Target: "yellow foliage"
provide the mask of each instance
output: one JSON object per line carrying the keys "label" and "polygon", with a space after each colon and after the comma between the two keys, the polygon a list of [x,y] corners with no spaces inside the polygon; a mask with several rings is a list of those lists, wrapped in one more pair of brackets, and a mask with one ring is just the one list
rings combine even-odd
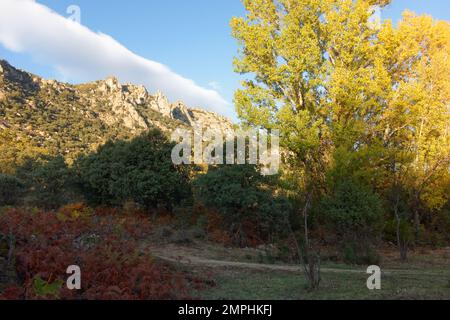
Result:
{"label": "yellow foliage", "polygon": [[9,174],[14,173],[15,169],[22,164],[28,158],[35,158],[39,156],[48,154],[48,151],[43,148],[34,145],[31,140],[27,137],[19,135],[11,130],[9,129],[0,129],[0,173]]}

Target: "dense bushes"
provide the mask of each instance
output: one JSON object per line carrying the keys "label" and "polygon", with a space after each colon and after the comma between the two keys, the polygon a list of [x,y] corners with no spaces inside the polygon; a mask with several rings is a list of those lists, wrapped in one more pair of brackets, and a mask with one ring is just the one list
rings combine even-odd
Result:
{"label": "dense bushes", "polygon": [[[148,234],[151,229],[149,217],[137,214],[118,213],[113,210],[92,210],[81,205],[74,205],[59,210],[57,214],[42,212],[31,212],[19,210],[8,210],[0,215],[0,241],[2,234],[7,236],[6,244],[13,243],[14,248],[11,263],[17,276],[8,280],[9,284],[3,288],[0,281],[0,299],[109,299],[182,299],[188,297],[190,287],[199,288],[204,285],[204,280],[179,273],[160,263],[155,262],[149,253],[140,251],[138,247],[138,241]],[[66,270],[69,265],[78,265],[82,273],[82,290],[69,291],[65,286],[67,278]],[[9,250],[6,246],[6,250],[0,250],[0,262],[7,258]]]}
{"label": "dense bushes", "polygon": [[160,206],[170,207],[188,198],[191,193],[188,181],[189,177],[187,167],[177,167],[172,163],[171,154],[173,146],[161,132],[154,130],[131,141],[109,142],[100,148],[97,153],[79,159],[75,164],[75,169],[80,180],[82,193],[89,202],[95,204],[120,205],[130,200],[146,208],[154,208]]}
{"label": "dense bushes", "polygon": [[48,150],[35,146],[36,143],[34,142],[26,135],[21,134],[11,129],[0,128],[0,173],[7,174],[13,174],[18,166],[22,165],[27,160],[25,159],[35,158],[48,153]]}
{"label": "dense bushes", "polygon": [[[288,230],[298,234],[304,233],[303,202],[299,201],[305,193],[300,184],[292,188],[293,197],[290,202],[280,195],[287,189],[285,180],[280,181],[277,176],[265,178],[255,165],[229,165],[211,166],[205,174],[199,174],[191,185],[191,171],[189,166],[175,166],[171,160],[171,152],[174,145],[159,131],[154,130],[130,141],[110,141],[92,154],[81,157],[70,167],[62,156],[41,156],[26,160],[16,169],[15,176],[0,174],[0,206],[22,204],[54,211],[67,203],[86,201],[93,205],[122,207],[126,204],[134,204],[137,210],[127,210],[134,213],[142,209],[148,212],[156,207],[164,207],[172,215],[176,206],[188,217],[191,225],[175,227],[182,230],[194,227],[206,234],[205,239],[242,246],[256,246],[284,238]],[[338,247],[341,251],[341,256],[348,262],[361,263],[377,261],[373,248],[379,238],[396,243],[398,231],[402,242],[413,243],[414,239],[411,217],[412,205],[407,192],[397,201],[394,193],[381,194],[380,188],[374,189],[362,160],[372,155],[363,152],[336,152],[333,164],[324,169],[324,179],[321,188],[317,188],[311,200],[308,230],[312,236]],[[425,215],[421,244],[444,245],[449,242],[449,209],[445,207]],[[394,202],[401,220],[399,225],[391,213]],[[193,207],[191,186],[196,196]],[[383,215],[387,218],[385,224],[381,223]],[[291,204],[299,206],[294,211]],[[205,206],[205,210],[196,210]],[[301,172],[298,178],[302,181]]]}
{"label": "dense bushes", "polygon": [[4,203],[15,204],[22,195],[19,191],[19,178],[27,191],[22,199],[24,204],[47,209],[56,209],[65,204],[84,199],[95,205],[109,205],[120,206],[127,202],[131,201],[144,208],[155,208],[161,205],[169,208],[191,198],[191,191],[189,181],[189,167],[176,167],[171,160],[171,153],[173,146],[162,132],[154,130],[130,141],[111,141],[100,147],[98,151],[79,158],[70,168],[62,156],[52,156],[42,155],[27,159],[14,171],[17,178],[9,177],[6,181],[6,176],[2,177],[0,188],[5,189],[1,200],[5,197]]}
{"label": "dense bushes", "polygon": [[47,209],[56,209],[63,205],[76,199],[75,181],[72,173],[62,156],[50,157],[52,156],[42,156],[37,159],[27,159],[23,165],[17,169],[16,175],[20,177],[25,183],[28,190],[24,200],[26,204]]}
{"label": "dense bushes", "polygon": [[19,201],[24,190],[24,185],[22,181],[17,178],[13,176],[8,175],[0,174],[0,206],[17,205]]}
{"label": "dense bushes", "polygon": [[376,253],[372,250],[371,245],[373,240],[381,230],[381,223],[384,211],[382,203],[377,194],[372,191],[369,187],[350,178],[344,178],[335,185],[330,195],[324,197],[321,202],[321,213],[330,233],[335,235],[342,245],[342,251],[344,259],[348,262],[360,264],[365,263],[373,264],[379,262]]}
{"label": "dense bushes", "polygon": [[280,197],[274,197],[270,178],[262,176],[256,166],[248,165],[241,165],[237,166],[220,166],[211,168],[207,174],[199,176],[195,182],[198,197],[206,206],[217,209],[224,218],[224,222],[232,235],[235,242],[241,245],[245,245],[249,235],[249,231],[256,234],[266,241],[272,236],[279,235],[286,229],[287,216],[290,209],[289,203],[284,199]]}
{"label": "dense bushes", "polygon": [[372,234],[376,227],[382,217],[383,211],[382,203],[378,196],[368,187],[360,183],[355,182],[350,179],[346,179],[338,184],[332,194],[323,198],[321,206],[324,217],[330,222],[338,233],[342,235],[353,235],[357,236],[362,233]]}

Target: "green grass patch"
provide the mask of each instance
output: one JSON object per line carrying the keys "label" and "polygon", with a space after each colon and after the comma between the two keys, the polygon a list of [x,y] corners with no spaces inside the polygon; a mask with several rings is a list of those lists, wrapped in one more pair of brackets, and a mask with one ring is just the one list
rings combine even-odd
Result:
{"label": "green grass patch", "polygon": [[[395,299],[407,300],[412,299],[450,299],[450,289],[448,281],[448,273],[434,269],[435,274],[405,273],[390,273],[382,276],[382,289],[372,291],[367,289],[366,282],[369,276],[363,272],[357,273],[341,271],[337,272],[323,272],[320,290],[308,293],[306,281],[302,273],[271,271],[256,271],[227,270],[217,273],[216,280],[218,286],[198,293],[202,299],[220,299],[229,300],[233,299],[254,300],[360,300]],[[349,270],[353,267],[343,265],[342,269]]]}

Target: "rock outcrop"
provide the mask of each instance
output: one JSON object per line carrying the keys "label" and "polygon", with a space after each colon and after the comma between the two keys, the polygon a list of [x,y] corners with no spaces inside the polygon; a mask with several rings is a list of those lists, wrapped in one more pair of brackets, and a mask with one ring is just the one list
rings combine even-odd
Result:
{"label": "rock outcrop", "polygon": [[[27,90],[51,90],[59,94],[70,92],[78,99],[80,99],[89,106],[92,105],[96,110],[95,106],[102,103],[108,107],[101,116],[108,125],[112,125],[122,122],[129,130],[143,130],[148,129],[152,119],[146,119],[139,111],[148,108],[160,113],[164,117],[183,122],[185,124],[192,127],[199,125],[216,128],[225,132],[230,131],[233,127],[231,121],[217,114],[199,109],[190,108],[180,101],[174,103],[170,103],[167,97],[158,90],[154,95],[149,94],[145,87],[131,84],[121,84],[118,79],[114,77],[110,77],[104,80],[78,85],[72,85],[59,82],[55,80],[46,80],[39,77],[12,67],[9,63],[4,60],[0,60],[0,73],[10,81],[20,85]],[[0,87],[0,99],[6,95],[5,88]]]}
{"label": "rock outcrop", "polygon": [[113,77],[94,82],[76,85],[64,83],[54,80],[47,80],[27,72],[15,68],[5,61],[0,59],[0,114],[2,122],[1,127],[5,128],[7,124],[10,128],[39,141],[39,145],[48,146],[58,149],[64,149],[63,153],[70,153],[77,149],[88,150],[112,138],[124,138],[131,137],[155,127],[167,133],[179,127],[188,128],[200,127],[216,129],[224,134],[233,131],[233,125],[231,121],[217,114],[203,110],[190,108],[182,102],[170,103],[167,97],[159,91],[151,95],[145,87],[132,84],[121,84],[117,78]]}

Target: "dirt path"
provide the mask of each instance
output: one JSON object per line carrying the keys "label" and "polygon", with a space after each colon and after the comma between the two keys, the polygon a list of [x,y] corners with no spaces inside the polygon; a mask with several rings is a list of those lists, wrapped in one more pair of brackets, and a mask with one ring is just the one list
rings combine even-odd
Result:
{"label": "dirt path", "polygon": [[[180,264],[188,266],[206,267],[213,268],[237,268],[264,271],[299,272],[304,272],[301,266],[266,264],[245,262],[221,260],[200,257],[192,254],[189,250],[179,247],[176,248],[172,247],[170,249],[152,248],[151,251],[153,256],[162,260],[172,263]],[[444,277],[448,277],[449,275],[445,273],[416,272],[418,270],[409,270],[394,269],[390,270],[382,270],[384,275],[398,274],[411,276],[418,275],[422,275]],[[329,268],[324,267],[320,269],[324,273],[343,273],[366,274],[366,269],[351,269]]]}
{"label": "dirt path", "polygon": [[[192,256],[178,257],[171,257],[159,254],[152,254],[156,257],[162,260],[173,263],[177,263],[185,265],[195,266],[199,266],[215,268],[239,268],[257,270],[268,270],[290,272],[300,272],[303,270],[301,267],[284,265],[276,265],[253,263],[240,262],[206,259]],[[342,269],[322,268],[321,270],[324,272],[349,273],[363,273],[363,270],[350,270]]]}

